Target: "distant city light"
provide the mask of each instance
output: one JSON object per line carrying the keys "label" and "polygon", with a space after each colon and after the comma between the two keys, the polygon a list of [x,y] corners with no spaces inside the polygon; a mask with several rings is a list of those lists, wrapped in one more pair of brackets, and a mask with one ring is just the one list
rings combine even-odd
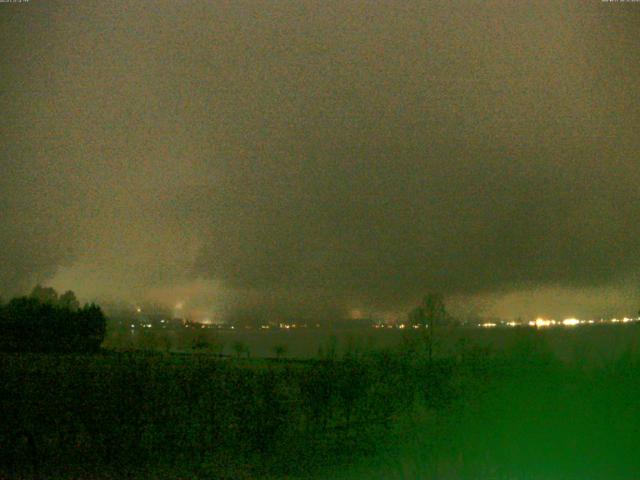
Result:
{"label": "distant city light", "polygon": [[530,327],[531,326],[535,326],[536,328],[547,327],[555,324],[555,320],[547,320],[542,318],[538,318],[534,321],[529,322]]}
{"label": "distant city light", "polygon": [[580,322],[581,321],[575,318],[567,318],[562,321],[562,323],[563,325],[568,326],[574,326],[579,324]]}

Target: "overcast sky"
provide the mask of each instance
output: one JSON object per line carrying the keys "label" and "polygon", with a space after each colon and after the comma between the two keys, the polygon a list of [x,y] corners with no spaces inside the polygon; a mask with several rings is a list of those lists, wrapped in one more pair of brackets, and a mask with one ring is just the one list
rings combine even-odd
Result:
{"label": "overcast sky", "polygon": [[242,2],[109,1],[81,2],[34,1],[0,5],[0,291],[5,298],[41,282],[76,291],[82,298],[154,299],[171,304],[181,300],[218,320],[240,315],[333,315],[353,311],[402,313],[428,291],[442,291],[457,310],[506,316],[630,314],[640,307],[640,3],[604,3],[599,0],[522,2],[504,1],[367,2],[340,1]]}

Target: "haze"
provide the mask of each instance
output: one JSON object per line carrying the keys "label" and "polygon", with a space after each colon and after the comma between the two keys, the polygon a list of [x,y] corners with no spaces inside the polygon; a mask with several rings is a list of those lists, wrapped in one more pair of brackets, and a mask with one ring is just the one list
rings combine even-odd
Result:
{"label": "haze", "polygon": [[358,311],[380,315],[402,315],[428,291],[443,292],[454,311],[511,317],[534,315],[594,315],[636,312],[639,306],[640,226],[640,101],[637,81],[640,76],[640,9],[632,3],[560,2],[268,2],[37,2],[1,5],[0,14],[0,129],[0,294],[4,297],[29,290],[37,281],[77,292],[80,297],[159,301],[172,306],[180,300],[219,321],[241,315],[302,315],[318,318]]}

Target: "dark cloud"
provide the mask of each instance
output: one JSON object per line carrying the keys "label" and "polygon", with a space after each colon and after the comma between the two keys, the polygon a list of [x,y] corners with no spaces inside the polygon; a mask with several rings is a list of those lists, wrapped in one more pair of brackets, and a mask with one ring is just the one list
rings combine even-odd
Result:
{"label": "dark cloud", "polygon": [[[55,273],[54,281],[75,283],[87,292],[139,297],[162,291],[172,303],[193,282],[211,282],[210,296],[226,306],[221,315],[326,313],[354,308],[400,311],[427,290],[439,290],[455,298],[475,298],[552,288],[600,292],[609,305],[609,290],[631,281],[638,269],[640,192],[638,76],[640,72],[640,50],[634,30],[640,19],[640,10],[632,4],[542,2],[534,6],[502,2],[410,2],[403,5],[361,2],[250,2],[222,4],[157,2],[70,4],[20,4],[2,7],[2,110],[5,114],[0,203],[5,214],[0,233],[3,248],[0,280],[6,290]],[[207,303],[198,286],[198,302]]]}

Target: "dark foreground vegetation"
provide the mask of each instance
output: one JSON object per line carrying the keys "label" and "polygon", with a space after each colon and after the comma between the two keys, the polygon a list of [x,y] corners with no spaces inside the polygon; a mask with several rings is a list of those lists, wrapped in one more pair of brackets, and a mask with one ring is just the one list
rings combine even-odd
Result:
{"label": "dark foreground vegetation", "polygon": [[640,442],[640,357],[631,349],[617,360],[601,364],[577,361],[571,364],[560,362],[547,346],[544,333],[523,329],[514,347],[498,352],[462,344],[454,356],[430,359],[429,345],[418,332],[409,332],[403,345],[382,351],[348,351],[342,356],[305,361],[225,359],[209,354],[178,355],[169,353],[31,354],[2,354],[0,361],[0,443],[0,478],[206,478],[219,479],[266,478],[585,479],[640,478],[640,457],[635,453]]}
{"label": "dark foreground vegetation", "polygon": [[0,351],[18,353],[35,352],[58,353],[83,352],[97,352],[104,339],[106,328],[106,319],[100,308],[94,304],[86,305],[81,308],[73,292],[69,291],[59,297],[55,289],[36,286],[29,296],[15,298],[5,305],[0,302]]}
{"label": "dark foreground vegetation", "polygon": [[106,354],[94,356],[62,355],[3,355],[1,370],[2,410],[5,417],[2,455],[5,472],[47,477],[74,476],[80,472],[92,477],[110,472],[115,476],[124,474],[157,475],[161,478],[177,478],[181,473],[204,478],[248,478],[291,475],[306,476],[323,468],[348,461],[358,455],[373,454],[390,430],[394,416],[409,408],[422,381],[443,388],[451,369],[446,363],[424,366],[417,372],[398,359],[382,354],[372,354],[366,358],[304,362],[256,362],[220,360],[202,355],[183,356],[156,354]]}

